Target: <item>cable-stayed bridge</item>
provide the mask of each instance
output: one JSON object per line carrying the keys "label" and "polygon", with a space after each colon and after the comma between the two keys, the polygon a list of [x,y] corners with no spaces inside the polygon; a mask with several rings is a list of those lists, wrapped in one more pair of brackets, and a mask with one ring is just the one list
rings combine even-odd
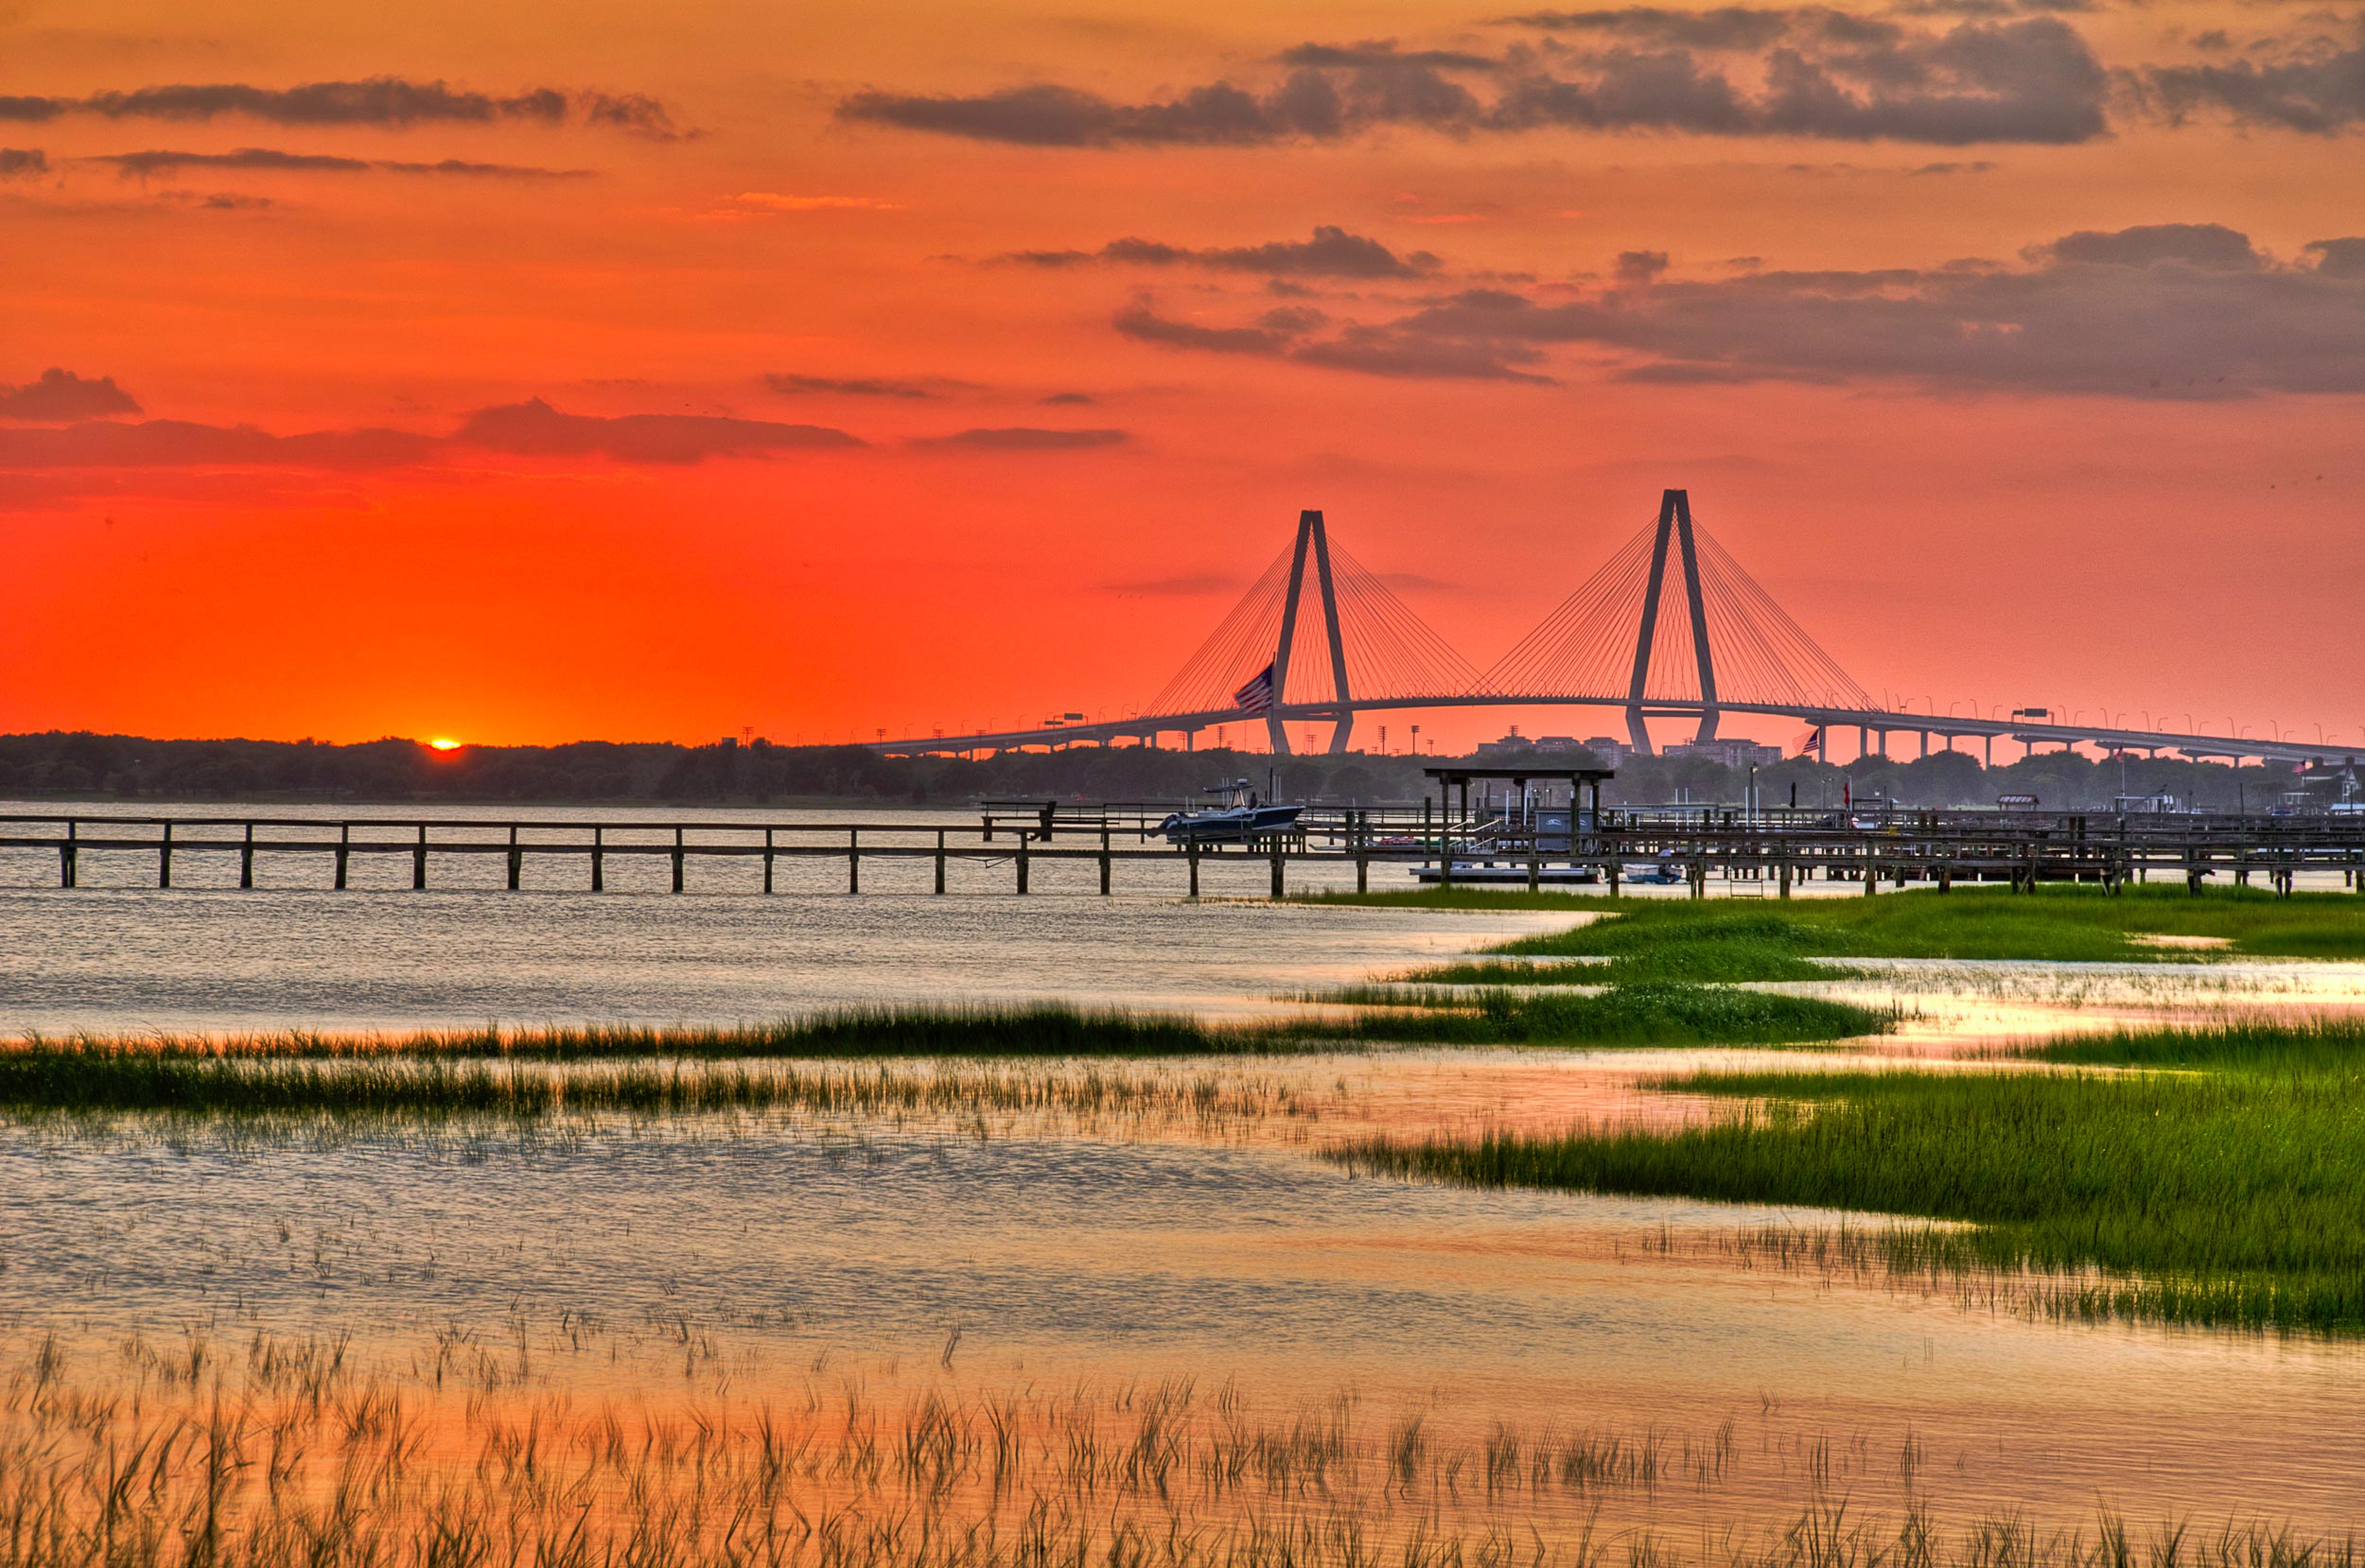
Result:
{"label": "cable-stayed bridge", "polygon": [[1725,715],[1775,715],[1808,724],[1817,755],[1828,761],[1834,737],[1853,736],[1855,754],[1888,754],[1890,736],[1914,735],[1923,756],[1933,741],[1979,740],[1992,760],[1993,740],[2231,759],[2349,762],[2364,748],[2242,736],[2206,736],[2061,721],[2053,709],[2018,709],[2004,719],[1889,709],[1856,683],[1691,514],[1688,491],[1666,490],[1656,515],[1491,668],[1476,669],[1367,567],[1330,538],[1321,511],[1303,512],[1295,536],[1168,683],[1138,714],[1098,723],[1078,717],[997,733],[879,740],[872,748],[894,754],[949,753],[1130,740],[1151,745],[1219,725],[1263,723],[1273,753],[1288,754],[1288,724],[1331,723],[1330,753],[1349,751],[1358,715],[1400,710],[1575,706],[1622,710],[1630,746],[1650,753],[1650,719],[1690,720],[1695,741],[1712,740]]}

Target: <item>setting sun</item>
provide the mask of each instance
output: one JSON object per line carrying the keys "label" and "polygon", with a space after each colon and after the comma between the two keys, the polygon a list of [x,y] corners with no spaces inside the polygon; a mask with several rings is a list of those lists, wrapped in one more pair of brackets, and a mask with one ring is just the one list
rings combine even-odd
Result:
{"label": "setting sun", "polygon": [[430,748],[439,752],[451,752],[462,748],[464,742],[457,740],[447,738],[437,738],[429,740],[429,744]]}

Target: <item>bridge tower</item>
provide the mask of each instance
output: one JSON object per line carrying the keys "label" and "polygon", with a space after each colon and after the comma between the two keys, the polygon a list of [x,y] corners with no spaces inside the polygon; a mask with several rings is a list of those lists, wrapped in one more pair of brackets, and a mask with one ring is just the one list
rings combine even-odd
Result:
{"label": "bridge tower", "polygon": [[1333,756],[1345,753],[1352,729],[1354,714],[1345,705],[1352,701],[1333,571],[1323,513],[1319,510],[1303,510],[1296,537],[1272,669],[1274,672],[1271,706],[1267,711],[1270,743],[1273,755],[1290,755],[1282,708],[1288,675],[1310,546],[1315,566],[1320,604],[1326,629],[1335,701],[1340,705],[1334,717],[1334,727],[1328,749]]}
{"label": "bridge tower", "polygon": [[[1631,743],[1638,753],[1651,756],[1653,749],[1645,719],[1661,713],[1643,706],[1654,651],[1671,538],[1678,543],[1699,689],[1699,723],[1694,743],[1714,739],[1719,716],[1713,662],[1692,521],[1686,489],[1668,489],[1663,492],[1638,629],[1626,710]],[[1664,716],[1689,716],[1689,709],[1673,711]]]}

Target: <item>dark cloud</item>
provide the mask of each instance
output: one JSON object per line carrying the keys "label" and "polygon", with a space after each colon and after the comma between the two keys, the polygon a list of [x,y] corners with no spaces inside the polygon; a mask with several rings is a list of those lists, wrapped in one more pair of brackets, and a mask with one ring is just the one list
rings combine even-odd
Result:
{"label": "dark cloud", "polygon": [[2348,42],[2316,38],[2284,45],[2278,58],[2146,68],[2126,78],[2143,107],[2173,125],[2203,113],[2216,113],[2239,124],[2321,134],[2338,133],[2365,124],[2365,21],[2356,21]]}
{"label": "dark cloud", "polygon": [[1470,290],[1387,324],[1387,331],[1484,346],[1585,345],[1637,356],[1625,378],[1661,381],[1906,378],[1933,385],[2010,391],[2205,399],[2258,392],[2365,392],[2365,276],[2267,262],[2240,234],[2212,225],[2159,225],[2111,233],[2080,233],[2034,249],[2023,269],[1968,265],[1924,271],[1771,272],[1710,283],[1674,283],[1549,304],[1501,290]]}
{"label": "dark cloud", "polygon": [[637,414],[607,417],[562,413],[539,397],[521,403],[480,409],[468,416],[454,439],[461,444],[525,456],[598,455],[631,463],[689,463],[714,457],[766,456],[785,451],[841,449],[866,444],[854,436],[834,428],[703,415]]}
{"label": "dark cloud", "polygon": [[49,166],[45,151],[38,148],[26,149],[0,148],[0,179],[33,176],[48,172]]}
{"label": "dark cloud", "polygon": [[141,413],[141,406],[111,377],[87,378],[61,368],[51,367],[34,381],[15,386],[0,385],[0,419],[36,423],[61,424]]}
{"label": "dark cloud", "polygon": [[972,428],[943,436],[917,440],[912,444],[928,447],[1009,453],[1041,453],[1101,448],[1122,444],[1130,438],[1126,430],[1113,428],[1069,429],[1011,427]]}
{"label": "dark cloud", "polygon": [[1550,385],[1552,378],[1520,368],[1540,361],[1542,353],[1529,345],[1509,341],[1458,340],[1398,332],[1390,327],[1349,324],[1333,338],[1302,343],[1291,351],[1290,357],[1298,362],[1375,375],[1418,379],[1476,379]]}
{"label": "dark cloud", "polygon": [[1192,248],[1132,237],[1116,239],[1094,251],[1036,251],[1012,253],[995,259],[1034,266],[1058,267],[1095,263],[1146,266],[1191,266],[1280,276],[1315,276],[1366,279],[1410,278],[1437,269],[1440,258],[1423,250],[1399,254],[1383,243],[1333,225],[1318,225],[1307,241],[1270,241],[1253,246]]}
{"label": "dark cloud", "polygon": [[1134,301],[1112,322],[1122,335],[1163,347],[1277,358],[1362,374],[1403,378],[1506,380],[1543,383],[1550,378],[1520,368],[1541,358],[1540,352],[1526,344],[1446,340],[1433,337],[1407,336],[1388,326],[1348,322],[1327,337],[1311,335],[1330,320],[1323,313],[1287,309],[1267,311],[1256,326],[1209,327],[1159,316],[1150,301]]}
{"label": "dark cloud", "polygon": [[1269,356],[1280,356],[1290,346],[1291,333],[1267,327],[1208,327],[1161,317],[1147,302],[1136,301],[1118,313],[1112,323],[1120,334],[1140,340],[1166,346],[1210,352]]}
{"label": "dark cloud", "polygon": [[664,104],[639,94],[569,93],[545,86],[505,96],[456,89],[444,82],[380,77],[273,88],[234,83],[158,85],[127,91],[103,91],[82,97],[0,96],[0,120],[42,122],[78,112],[116,119],[205,121],[223,116],[246,117],[290,127],[364,126],[399,129],[427,124],[486,124],[516,120],[554,126],[569,119],[667,140],[679,134]]}
{"label": "dark cloud", "polygon": [[2036,249],[2034,254],[2063,262],[2078,262],[2145,268],[2166,260],[2205,268],[2253,271],[2266,263],[2245,234],[2221,225],[2170,223],[2137,226],[2111,232],[2078,231]]}
{"label": "dark cloud", "polygon": [[165,149],[95,156],[85,161],[114,166],[125,178],[171,177],[185,167],[245,171],[342,174],[376,172],[510,180],[538,180],[582,178],[587,171],[552,169],[447,159],[432,163],[361,159],[339,155],[302,153],[261,148],[241,148],[221,154]]}
{"label": "dark cloud", "polygon": [[842,101],[841,117],[945,134],[1044,147],[1195,145],[1259,146],[1334,139],[1378,127],[1408,126],[1461,135],[1552,129],[1915,142],[1940,145],[2084,142],[2105,133],[2108,77],[2078,32],[2054,16],[1963,21],[1942,30],[1816,8],[1765,10],[1729,8],[1696,14],[1639,6],[1608,11],[1546,13],[1588,35],[1580,46],[1559,42],[1491,58],[1446,51],[1398,52],[1390,44],[1305,45],[1279,57],[1293,69],[1283,81],[1260,91],[1220,81],[1157,102],[1124,105],[1075,88],[1042,83],[971,96],[914,96],[869,91]]}
{"label": "dark cloud", "polygon": [[1039,399],[1040,405],[1049,407],[1087,406],[1096,404],[1099,400],[1092,394],[1070,391],[1048,394]]}
{"label": "dark cloud", "polygon": [[[449,438],[387,428],[333,429],[280,436],[248,425],[225,427],[173,420],[83,419],[56,428],[0,428],[0,470],[24,474],[57,470],[304,468],[329,471],[363,471],[447,462],[471,450],[535,457],[599,457],[630,463],[681,464],[711,458],[773,456],[783,452],[857,448],[866,444],[844,431],[808,425],[787,425],[723,417],[651,414],[596,417],[563,414],[539,398],[475,411]],[[80,396],[113,382],[80,382]]]}
{"label": "dark cloud", "polygon": [[787,395],[813,394],[916,399],[925,399],[937,395],[931,384],[918,381],[873,378],[835,378],[786,373],[767,373],[762,379],[770,390]]}
{"label": "dark cloud", "polygon": [[2344,237],[2308,242],[2304,251],[2314,258],[2316,270],[2333,277],[2365,279],[2365,237]]}
{"label": "dark cloud", "polygon": [[297,467],[331,470],[366,470],[404,465],[425,460],[437,444],[432,437],[382,428],[309,432],[279,437],[251,426],[220,427],[173,420],[129,423],[101,420],[73,424],[61,428],[0,430],[0,469]]}
{"label": "dark cloud", "polygon": [[1758,50],[1783,39],[1798,26],[1801,12],[1790,9],[1728,6],[1700,10],[1685,10],[1651,6],[1631,6],[1581,10],[1533,12],[1502,18],[1502,22],[1551,32],[1610,37],[1647,44],[1712,50]]}
{"label": "dark cloud", "polygon": [[1631,286],[1649,285],[1669,270],[1670,260],[1669,253],[1649,251],[1630,251],[1620,253],[1617,261],[1616,275],[1620,283]]}
{"label": "dark cloud", "polygon": [[1943,390],[2206,399],[2272,393],[2365,393],[2365,237],[2316,240],[2291,264],[2262,254],[2242,233],[2213,224],[2164,224],[2072,234],[2027,250],[2019,267],[1970,261],[1929,269],[1755,271],[1716,281],[1616,280],[1586,293],[1537,296],[1506,287],[1469,288],[1391,318],[1342,322],[1322,319],[1228,327],[1170,321],[1138,300],[1115,319],[1121,334],[1172,348],[1242,354],[1372,375],[1550,383],[1553,352],[1574,348],[1620,381],[1676,386],[1785,380],[1838,385],[1901,380]]}
{"label": "dark cloud", "polygon": [[585,124],[619,130],[654,140],[675,140],[689,134],[678,129],[668,108],[660,101],[647,95],[589,92],[578,96],[577,106]]}

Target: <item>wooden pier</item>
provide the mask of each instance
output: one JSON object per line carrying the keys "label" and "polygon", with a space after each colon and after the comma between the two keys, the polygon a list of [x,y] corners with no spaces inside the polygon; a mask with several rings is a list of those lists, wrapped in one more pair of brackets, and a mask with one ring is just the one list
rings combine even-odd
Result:
{"label": "wooden pier", "polygon": [[312,861],[320,870],[303,885],[348,889],[357,860],[406,863],[410,888],[428,889],[431,866],[451,857],[496,859],[511,891],[522,888],[527,862],[570,864],[574,889],[605,892],[610,861],[660,862],[674,894],[692,889],[692,864],[748,867],[746,877],[698,877],[699,891],[777,891],[784,862],[842,864],[845,893],[862,893],[865,863],[922,862],[932,867],[932,892],[945,894],[954,862],[1006,869],[1011,894],[1029,894],[1037,865],[1085,862],[1096,869],[1099,894],[1114,891],[1120,867],[1165,866],[1158,889],[1200,894],[1202,866],[1264,866],[1272,897],[1288,894],[1290,867],[1353,867],[1357,889],[1368,889],[1373,866],[1422,868],[1433,883],[1540,887],[1584,878],[1613,897],[1634,881],[1679,882],[1701,897],[1713,878],[1734,892],[1789,893],[1795,884],[1819,879],[1879,887],[2000,880],[2019,889],[2062,880],[2094,882],[2111,891],[2157,877],[2181,879],[2197,894],[2212,880],[2264,883],[2286,895],[2300,871],[2339,873],[2343,886],[2365,889],[2365,817],[1914,811],[1869,823],[1815,811],[1743,814],[1732,809],[1606,811],[1549,834],[1499,816],[1361,808],[1307,810],[1292,834],[1249,845],[1174,847],[1157,836],[1155,808],[1047,809],[944,821],[617,820],[361,816],[340,820],[264,815],[0,815],[0,849],[55,856],[58,887],[79,888],[85,860],[138,856],[153,866],[153,887],[168,890],[185,856],[236,856],[239,888],[255,887],[257,857]]}

